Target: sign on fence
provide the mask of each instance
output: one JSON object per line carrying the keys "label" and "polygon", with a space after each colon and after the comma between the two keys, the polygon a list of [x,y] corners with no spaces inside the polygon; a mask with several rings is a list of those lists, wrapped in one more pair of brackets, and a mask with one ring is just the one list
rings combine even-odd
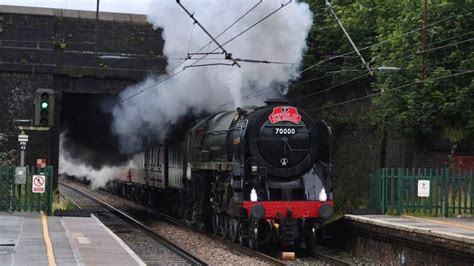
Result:
{"label": "sign on fence", "polygon": [[443,215],[447,217],[451,215],[462,214],[474,214],[474,171],[462,171],[450,169],[406,168],[383,168],[376,171],[371,177],[371,207],[375,210],[379,210],[382,214],[393,213],[401,214],[406,213],[422,213],[432,215]]}
{"label": "sign on fence", "polygon": [[[45,211],[49,216],[52,212],[52,195],[53,173],[53,168],[50,166],[40,169],[33,167],[14,167],[2,165],[0,163],[0,211],[22,211],[26,212],[37,211]],[[26,182],[23,182],[23,177]]]}
{"label": "sign on fence", "polygon": [[33,175],[32,178],[32,192],[35,193],[44,193],[45,191],[45,183],[46,177],[43,175]]}
{"label": "sign on fence", "polygon": [[27,171],[26,167],[16,167],[15,170],[15,184],[26,184],[26,181]]}
{"label": "sign on fence", "polygon": [[429,197],[430,195],[430,181],[428,180],[418,180],[418,189],[417,193],[418,197]]}

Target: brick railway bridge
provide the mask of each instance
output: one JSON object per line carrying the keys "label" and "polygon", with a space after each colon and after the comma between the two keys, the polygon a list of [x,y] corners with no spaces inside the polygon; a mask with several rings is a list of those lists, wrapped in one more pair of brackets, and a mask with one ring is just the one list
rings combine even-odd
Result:
{"label": "brick railway bridge", "polygon": [[62,114],[68,114],[69,120],[77,114],[89,112],[85,103],[83,110],[77,110],[77,105],[70,104],[79,98],[87,101],[95,95],[110,95],[117,94],[129,85],[135,83],[150,74],[165,74],[166,58],[162,55],[163,43],[161,28],[154,30],[144,15],[100,12],[98,24],[97,43],[95,43],[95,34],[96,16],[95,12],[85,11],[9,6],[0,5],[0,132],[8,139],[0,147],[0,151],[19,150],[17,139],[18,130],[13,123],[13,119],[33,119],[35,110],[35,93],[37,89],[51,89],[55,91],[54,114],[54,126],[47,132],[28,132],[30,138],[26,160],[26,165],[34,165],[36,158],[46,158],[49,164],[53,165],[57,176],[59,152],[59,139],[62,122]]}

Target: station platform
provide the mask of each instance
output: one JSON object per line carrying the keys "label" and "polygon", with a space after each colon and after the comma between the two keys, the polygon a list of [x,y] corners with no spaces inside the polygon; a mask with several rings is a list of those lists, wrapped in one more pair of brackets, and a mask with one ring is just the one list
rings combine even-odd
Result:
{"label": "station platform", "polygon": [[146,265],[129,247],[94,216],[88,217],[57,217],[36,213],[8,213],[0,212],[0,265],[4,266],[9,265],[68,265]]}
{"label": "station platform", "polygon": [[453,263],[458,264],[469,264],[474,263],[474,217],[447,218],[435,217],[423,217],[403,215],[401,216],[377,215],[345,215],[344,220],[351,225],[354,234],[360,237],[356,240],[361,244],[366,245],[365,250],[376,252],[387,255],[394,257],[387,261],[387,263],[397,263],[404,264],[408,263],[439,264]]}

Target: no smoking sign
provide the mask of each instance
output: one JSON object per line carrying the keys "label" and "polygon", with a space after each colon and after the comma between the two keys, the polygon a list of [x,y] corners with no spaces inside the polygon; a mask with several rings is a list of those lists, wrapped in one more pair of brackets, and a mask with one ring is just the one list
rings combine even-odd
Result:
{"label": "no smoking sign", "polygon": [[44,193],[45,191],[45,183],[46,177],[43,175],[33,175],[32,178],[32,192],[35,193]]}

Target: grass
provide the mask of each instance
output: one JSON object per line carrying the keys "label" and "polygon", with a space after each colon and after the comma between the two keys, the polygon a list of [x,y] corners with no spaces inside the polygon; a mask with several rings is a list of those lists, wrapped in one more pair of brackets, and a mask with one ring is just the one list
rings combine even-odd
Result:
{"label": "grass", "polygon": [[52,207],[52,213],[56,212],[57,211],[61,211],[76,210],[77,208],[77,207],[73,202],[68,199],[61,197],[56,196],[55,198],[54,196]]}

